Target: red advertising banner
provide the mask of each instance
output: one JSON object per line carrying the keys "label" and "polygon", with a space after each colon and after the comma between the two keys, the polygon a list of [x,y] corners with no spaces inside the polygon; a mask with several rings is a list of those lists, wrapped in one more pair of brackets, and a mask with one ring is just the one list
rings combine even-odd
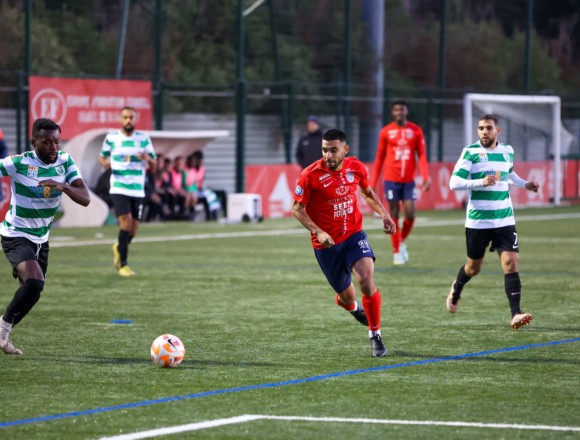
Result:
{"label": "red advertising banner", "polygon": [[[262,195],[262,211],[264,218],[276,218],[290,216],[293,198],[293,193],[301,171],[299,165],[254,165],[246,166],[246,192]],[[429,166],[432,183],[430,190],[426,193],[421,190],[422,178],[418,175],[416,180],[417,210],[433,210],[458,209],[462,208],[466,197],[466,191],[450,191],[449,182],[455,163],[431,163]],[[517,172],[524,180],[536,180],[540,185],[541,189],[537,194],[523,189],[511,187],[511,197],[515,206],[535,206],[546,205],[550,203],[550,198],[553,193],[553,162],[545,161],[519,162],[517,168]],[[366,203],[359,198],[359,206],[364,214],[368,214],[372,212]],[[384,191],[382,183],[375,189],[382,201],[384,199]],[[571,181],[576,177],[572,172],[567,172],[565,177]],[[370,168],[373,164],[368,163],[366,168]],[[570,169],[574,166],[571,160]]]}
{"label": "red advertising banner", "polygon": [[152,129],[153,114],[152,97],[152,86],[150,81],[75,79],[31,76],[29,82],[30,121],[31,127],[35,119],[44,117],[51,119],[61,126],[62,132],[61,138],[66,141],[78,134],[94,128],[109,127],[116,127],[119,123],[119,112],[122,107],[129,106],[134,107],[137,112],[137,124],[139,129],[148,130]]}

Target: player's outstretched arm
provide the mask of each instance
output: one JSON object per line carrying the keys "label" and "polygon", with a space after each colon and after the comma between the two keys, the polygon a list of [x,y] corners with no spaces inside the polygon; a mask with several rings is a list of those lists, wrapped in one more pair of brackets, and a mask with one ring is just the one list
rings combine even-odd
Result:
{"label": "player's outstretched arm", "polygon": [[317,226],[308,215],[306,212],[305,206],[294,200],[292,208],[292,214],[305,228],[309,230],[311,234],[315,235],[320,243],[327,248],[336,245],[332,237]]}
{"label": "player's outstretched arm", "polygon": [[76,203],[82,206],[88,206],[90,203],[90,195],[87,187],[82,179],[78,178],[70,184],[63,183],[50,179],[44,180],[38,183],[38,186],[43,186],[46,188],[54,189],[64,193],[68,196]]}
{"label": "player's outstretched arm", "polygon": [[388,234],[394,233],[396,230],[396,226],[377,195],[373,188],[370,185],[368,188],[364,189],[361,188],[361,193],[365,199],[366,203],[378,214],[383,218],[384,232]]}

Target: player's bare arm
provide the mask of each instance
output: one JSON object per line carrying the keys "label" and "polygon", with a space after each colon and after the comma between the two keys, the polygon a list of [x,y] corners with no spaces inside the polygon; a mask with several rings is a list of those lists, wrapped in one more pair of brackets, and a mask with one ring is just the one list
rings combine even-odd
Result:
{"label": "player's bare arm", "polygon": [[361,193],[365,199],[366,202],[376,213],[380,215],[383,220],[384,232],[388,234],[394,233],[396,229],[396,225],[382,204],[379,197],[371,186],[367,187],[369,188],[363,189],[361,187]]}
{"label": "player's bare arm", "polygon": [[311,219],[306,212],[305,206],[294,200],[292,208],[292,214],[305,228],[309,230],[311,234],[315,235],[318,241],[326,248],[333,247],[335,243],[331,236],[319,228]]}
{"label": "player's bare arm", "polygon": [[99,156],[99,162],[102,167],[106,170],[110,169],[111,165],[109,157]]}
{"label": "player's bare arm", "polygon": [[38,186],[43,186],[46,188],[50,188],[62,192],[71,198],[76,203],[82,206],[88,206],[90,203],[90,195],[88,189],[82,179],[77,179],[70,184],[54,181],[56,180],[49,179],[38,182]]}
{"label": "player's bare arm", "polygon": [[429,191],[429,190],[431,187],[432,182],[430,176],[429,178],[423,181],[422,186],[422,190],[425,191]]}

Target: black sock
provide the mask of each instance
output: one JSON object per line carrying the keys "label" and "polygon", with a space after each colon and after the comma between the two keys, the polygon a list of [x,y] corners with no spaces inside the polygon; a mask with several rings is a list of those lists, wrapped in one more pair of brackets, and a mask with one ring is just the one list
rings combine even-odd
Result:
{"label": "black sock", "polygon": [[452,304],[456,305],[459,299],[460,299],[461,293],[466,283],[473,278],[466,274],[464,269],[464,265],[462,265],[458,273],[455,283],[452,301]]}
{"label": "black sock", "polygon": [[18,324],[32,308],[40,298],[40,295],[43,289],[44,281],[35,279],[28,279],[16,290],[14,297],[8,306],[3,316],[3,320],[14,325]]}
{"label": "black sock", "polygon": [[134,235],[129,235],[128,242],[129,245],[132,241],[134,237]]}
{"label": "black sock", "polygon": [[504,274],[505,291],[509,301],[512,317],[521,312],[520,308],[521,290],[521,283],[519,273]]}
{"label": "black sock", "polygon": [[121,260],[121,267],[127,265],[128,253],[129,237],[129,231],[124,230],[120,230],[118,237],[118,250],[120,254]]}

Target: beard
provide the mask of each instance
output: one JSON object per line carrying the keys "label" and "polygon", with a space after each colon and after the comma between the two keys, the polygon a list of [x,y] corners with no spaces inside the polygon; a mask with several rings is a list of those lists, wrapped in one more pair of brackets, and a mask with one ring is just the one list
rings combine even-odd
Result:
{"label": "beard", "polygon": [[481,144],[485,147],[490,147],[495,144],[496,140],[496,139],[489,138],[486,140],[480,139]]}
{"label": "beard", "polygon": [[130,134],[135,130],[135,127],[132,125],[128,124],[123,127],[123,129],[124,131]]}

